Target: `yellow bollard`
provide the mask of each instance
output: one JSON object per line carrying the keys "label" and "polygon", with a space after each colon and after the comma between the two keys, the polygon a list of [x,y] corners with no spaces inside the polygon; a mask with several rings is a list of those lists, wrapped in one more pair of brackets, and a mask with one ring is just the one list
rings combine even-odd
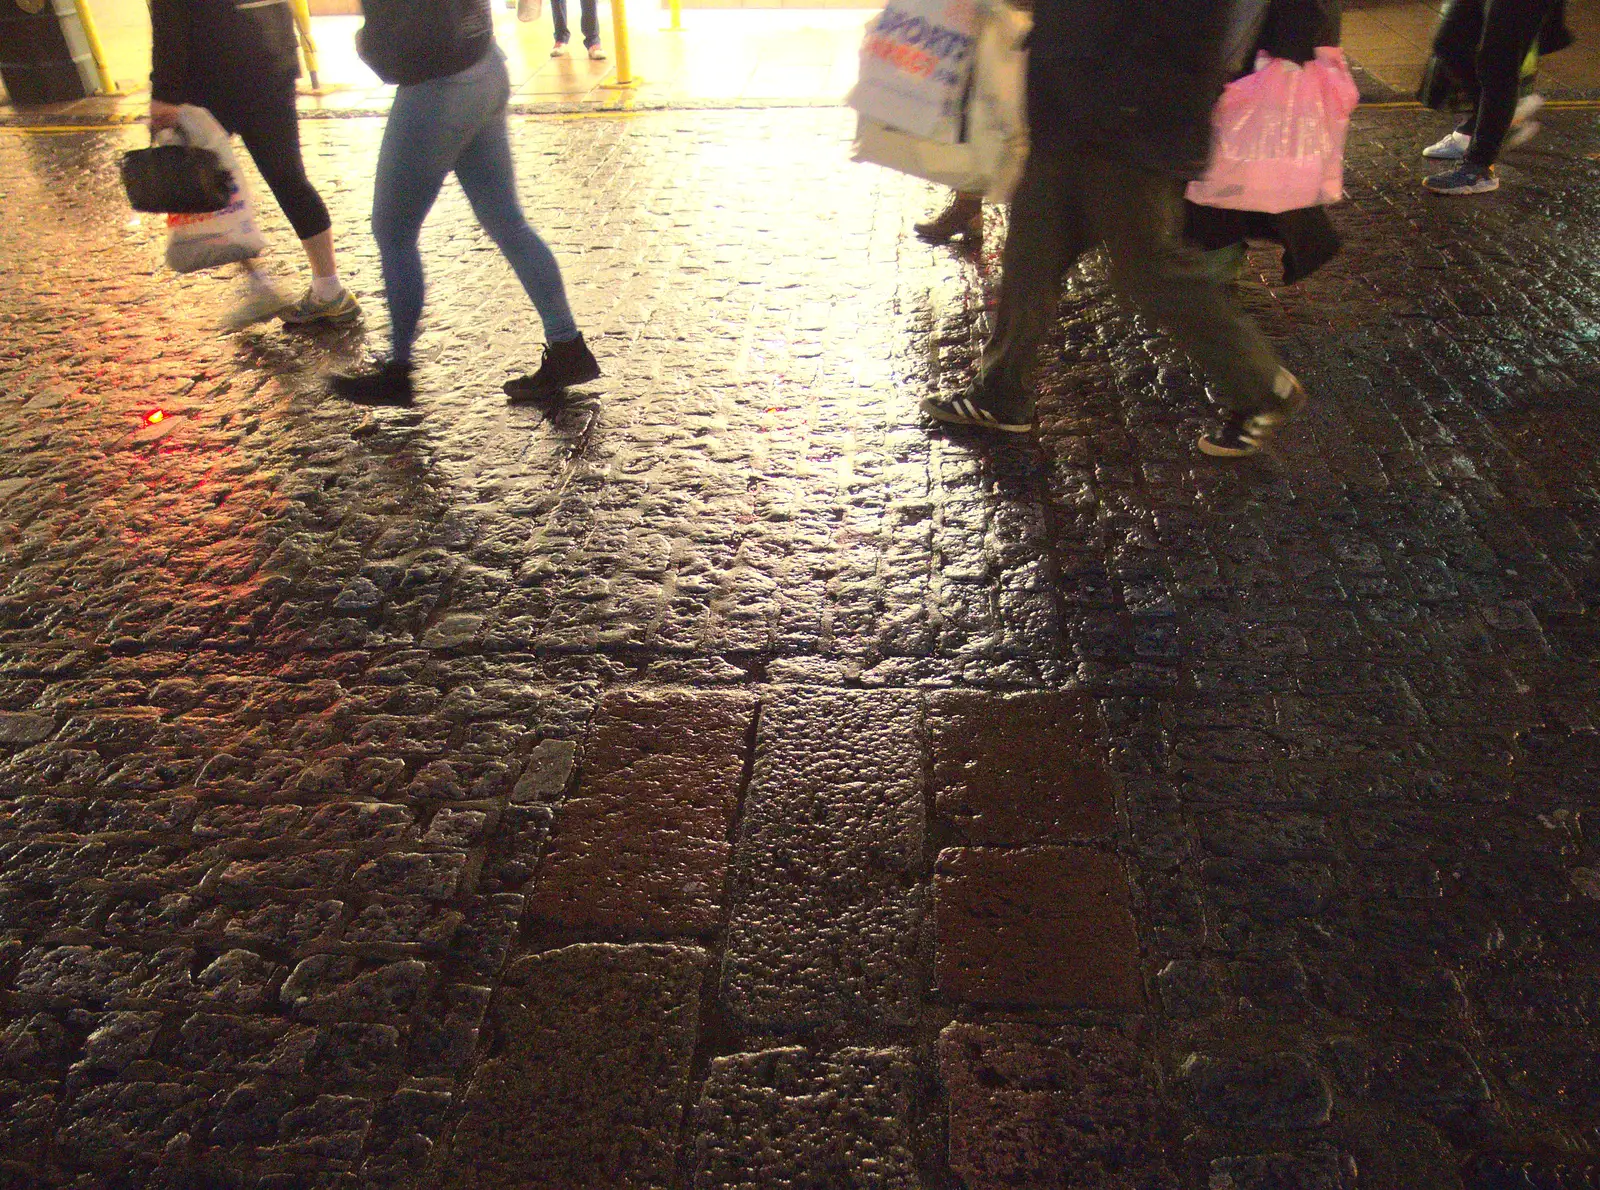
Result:
{"label": "yellow bollard", "polygon": [[681,0],[669,0],[669,11],[670,17],[668,31],[675,32],[683,32],[683,27],[681,21]]}
{"label": "yellow bollard", "polygon": [[292,7],[313,94],[320,90],[316,47],[312,36],[311,19],[309,11],[308,0],[292,0]]}
{"label": "yellow bollard", "polygon": [[631,71],[631,59],[625,0],[611,0],[615,60],[616,64],[615,79],[613,83],[605,84],[608,88],[625,89],[634,87],[636,83]]}
{"label": "yellow bollard", "polygon": [[102,86],[102,93],[106,95],[115,95],[119,94],[110,72],[92,15],[87,0],[75,0],[76,10]]}

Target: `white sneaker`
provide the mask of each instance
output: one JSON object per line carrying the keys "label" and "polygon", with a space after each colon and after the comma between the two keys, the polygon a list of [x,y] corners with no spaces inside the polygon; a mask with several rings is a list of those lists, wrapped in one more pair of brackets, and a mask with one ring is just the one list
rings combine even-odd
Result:
{"label": "white sneaker", "polygon": [[1535,120],[1528,120],[1512,126],[1503,144],[1502,151],[1512,150],[1526,144],[1534,138],[1542,128],[1541,123]]}
{"label": "white sneaker", "polygon": [[[1504,150],[1515,149],[1527,143],[1542,130],[1542,124],[1532,119],[1547,102],[1541,94],[1531,93],[1519,100],[1515,108],[1511,126],[1503,146]],[[1471,141],[1471,137],[1458,131],[1453,131],[1422,151],[1424,158],[1440,160],[1463,160]]]}
{"label": "white sneaker", "polygon": [[1467,134],[1457,131],[1453,131],[1423,150],[1422,155],[1426,158],[1440,160],[1463,160],[1472,140]]}
{"label": "white sneaker", "polygon": [[235,331],[273,318],[292,305],[292,300],[269,284],[251,284],[246,286],[246,294],[222,318],[222,328],[227,331]]}

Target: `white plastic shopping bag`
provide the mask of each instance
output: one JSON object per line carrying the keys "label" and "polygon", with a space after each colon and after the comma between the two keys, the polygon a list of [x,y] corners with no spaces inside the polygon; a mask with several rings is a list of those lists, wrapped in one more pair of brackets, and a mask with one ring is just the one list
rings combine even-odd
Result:
{"label": "white plastic shopping bag", "polygon": [[979,172],[972,146],[967,143],[951,144],[915,137],[864,116],[858,116],[857,130],[853,150],[853,160],[882,166],[965,193],[980,193],[986,191],[987,179]]}
{"label": "white plastic shopping bag", "polygon": [[1027,157],[1028,139],[1025,110],[1026,38],[1032,23],[1028,14],[1003,3],[984,3],[975,51],[973,76],[964,107],[964,138],[954,144],[915,136],[864,115],[859,116],[853,160],[877,164],[967,193],[982,194],[991,201],[1009,201]]}
{"label": "white plastic shopping bag", "polygon": [[167,265],[181,274],[253,258],[263,251],[266,243],[254,216],[253,207],[227,132],[205,108],[185,104],[179,107],[178,124],[182,136],[189,144],[215,153],[232,180],[232,198],[222,210],[198,214],[168,214]]}
{"label": "white plastic shopping bag", "polygon": [[1031,15],[1002,2],[988,5],[979,36],[973,82],[966,109],[966,141],[970,143],[983,184],[970,192],[983,192],[990,202],[1009,202],[1029,153],[1026,108],[1027,39],[1032,27]]}
{"label": "white plastic shopping bag", "polygon": [[867,26],[860,54],[860,74],[848,102],[862,116],[921,138],[953,144],[961,140],[962,108],[971,78],[979,19],[974,0],[890,0],[888,6]]}
{"label": "white plastic shopping bag", "polygon": [[1205,176],[1189,185],[1186,196],[1196,204],[1229,209],[1277,213],[1338,202],[1343,198],[1342,163],[1350,119],[1359,97],[1357,87],[1339,47],[1318,47],[1315,59],[1304,65],[1260,54],[1255,71],[1229,84],[1214,109],[1211,159]]}

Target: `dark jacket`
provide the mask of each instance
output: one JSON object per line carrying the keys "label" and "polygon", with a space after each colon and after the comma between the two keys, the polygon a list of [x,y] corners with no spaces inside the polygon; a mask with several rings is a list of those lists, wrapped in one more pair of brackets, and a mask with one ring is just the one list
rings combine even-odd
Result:
{"label": "dark jacket", "polygon": [[290,0],[149,0],[152,29],[151,98],[162,102],[239,105],[268,89],[290,85],[299,74],[298,46]]}
{"label": "dark jacket", "polygon": [[1187,179],[1203,173],[1209,149],[1210,113],[1223,85],[1222,45],[1228,0],[1036,0],[1028,72],[1029,131],[1036,145],[1063,150],[1090,143],[1114,157]]}
{"label": "dark jacket", "polygon": [[459,73],[478,63],[493,45],[493,29],[488,0],[362,0],[365,23],[356,38],[359,55],[385,82],[412,85]]}
{"label": "dark jacket", "polygon": [[[1221,209],[1186,203],[1185,237],[1205,249],[1216,249],[1250,239],[1277,242],[1283,246],[1284,284],[1292,284],[1314,272],[1340,251],[1342,243],[1324,207],[1319,206],[1276,214]],[[1302,63],[1313,59],[1316,47],[1340,45],[1341,15],[1339,0],[1270,0],[1254,50]]]}
{"label": "dark jacket", "polygon": [[1303,63],[1315,58],[1315,49],[1320,46],[1337,46],[1341,44],[1342,14],[1340,0],[1271,0],[1257,47],[1272,56]]}

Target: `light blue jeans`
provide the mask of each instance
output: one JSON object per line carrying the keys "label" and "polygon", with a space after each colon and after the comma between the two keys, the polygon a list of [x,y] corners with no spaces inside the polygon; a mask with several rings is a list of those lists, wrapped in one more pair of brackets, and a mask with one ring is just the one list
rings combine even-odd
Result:
{"label": "light blue jeans", "polygon": [[518,198],[506,124],[509,83],[503,52],[493,46],[477,64],[457,74],[398,88],[385,129],[377,165],[372,225],[379,249],[392,326],[393,360],[408,363],[424,299],[424,273],[419,244],[420,231],[448,173],[454,171],[478,221],[508,260],[541,318],[547,342],[568,342],[578,335],[556,258],[525,219]]}

